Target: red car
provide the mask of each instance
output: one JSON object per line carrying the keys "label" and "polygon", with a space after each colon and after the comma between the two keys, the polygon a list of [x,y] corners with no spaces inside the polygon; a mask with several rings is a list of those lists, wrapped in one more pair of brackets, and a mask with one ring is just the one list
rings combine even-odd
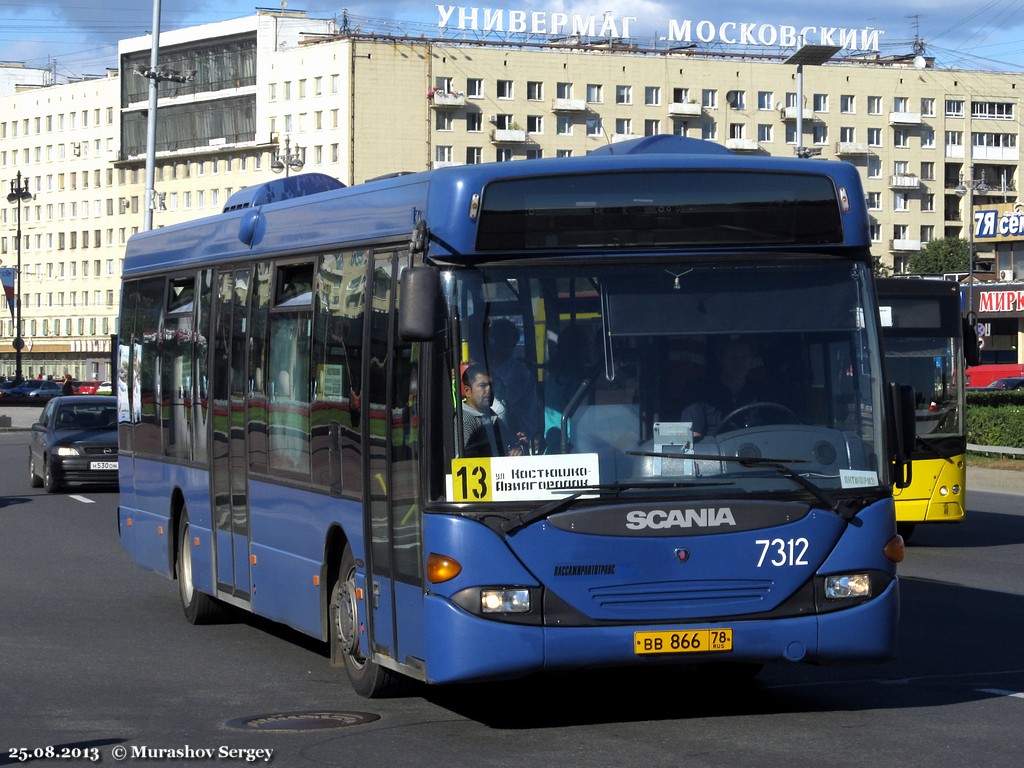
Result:
{"label": "red car", "polygon": [[100,383],[96,380],[91,381],[73,381],[74,394],[79,395],[84,395],[95,394]]}

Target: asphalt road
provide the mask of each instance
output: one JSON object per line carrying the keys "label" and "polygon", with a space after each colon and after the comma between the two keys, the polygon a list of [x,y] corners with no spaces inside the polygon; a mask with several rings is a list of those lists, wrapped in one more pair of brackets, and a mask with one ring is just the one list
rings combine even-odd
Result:
{"label": "asphalt road", "polygon": [[17,431],[0,434],[0,462],[10,470],[0,475],[0,764],[65,765],[87,762],[130,765],[261,764],[296,766],[449,766],[545,768],[552,766],[729,768],[798,767],[1017,767],[1024,747],[1024,666],[1019,619],[1024,613],[1024,504],[1020,495],[973,490],[966,523],[918,529],[901,570],[903,613],[898,657],[881,665],[840,667],[770,666],[751,684],[732,686],[684,672],[623,673],[603,671],[470,686],[416,690],[405,698],[368,701],[355,695],[319,644],[282,627],[250,617],[208,627],[192,627],[182,618],[174,583],[134,566],[115,536],[117,493],[87,489],[52,495],[29,487],[26,474],[27,435]]}

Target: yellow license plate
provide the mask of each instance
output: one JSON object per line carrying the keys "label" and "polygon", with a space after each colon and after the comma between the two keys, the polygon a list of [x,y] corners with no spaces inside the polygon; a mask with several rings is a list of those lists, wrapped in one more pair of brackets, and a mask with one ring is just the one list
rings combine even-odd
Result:
{"label": "yellow license plate", "polygon": [[733,650],[733,630],[728,628],[718,628],[681,631],[651,631],[634,633],[634,650],[637,655],[656,654],[724,652]]}

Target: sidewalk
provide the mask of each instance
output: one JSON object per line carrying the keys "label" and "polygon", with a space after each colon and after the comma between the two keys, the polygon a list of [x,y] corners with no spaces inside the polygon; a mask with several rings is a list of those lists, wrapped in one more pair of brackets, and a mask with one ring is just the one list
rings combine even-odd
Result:
{"label": "sidewalk", "polygon": [[[972,467],[968,466],[967,490],[974,490],[1024,493],[1024,470],[1020,471]],[[36,406],[11,406],[0,406],[0,432],[19,431],[28,430],[37,418],[41,409]]]}
{"label": "sidewalk", "polygon": [[42,410],[41,406],[27,405],[0,406],[0,432],[28,430],[38,418]]}

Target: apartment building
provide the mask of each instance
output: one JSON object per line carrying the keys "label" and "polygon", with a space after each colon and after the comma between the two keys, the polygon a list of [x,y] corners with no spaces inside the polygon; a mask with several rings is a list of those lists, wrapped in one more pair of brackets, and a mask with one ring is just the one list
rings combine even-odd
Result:
{"label": "apartment building", "polygon": [[[644,135],[673,134],[716,141],[740,153],[793,156],[794,152],[853,163],[860,170],[872,215],[871,236],[878,261],[898,274],[928,241],[948,236],[970,239],[975,249],[975,307],[988,332],[985,349],[989,361],[1023,361],[1024,321],[1024,231],[998,223],[1016,216],[1020,167],[1020,74],[936,69],[922,56],[842,58],[799,70],[783,57],[713,54],[692,49],[648,49],[623,41],[498,41],[369,34],[291,11],[260,11],[251,17],[161,34],[160,71],[149,72],[151,39],[144,37],[120,41],[118,66],[104,78],[60,85],[31,85],[0,95],[0,180],[27,179],[35,199],[22,204],[21,283],[25,375],[58,374],[103,378],[109,375],[109,334],[115,333],[121,253],[128,236],[144,227],[148,205],[153,227],[217,213],[233,191],[284,173],[321,171],[353,185],[381,175],[450,165],[581,154],[607,143]],[[0,268],[14,265],[17,205],[0,209]],[[159,98],[151,195],[145,185],[151,88],[156,81]],[[16,335],[7,305],[0,300],[4,341]],[[13,351],[4,343],[0,373],[13,373]],[[969,228],[971,205],[980,223]]]}

